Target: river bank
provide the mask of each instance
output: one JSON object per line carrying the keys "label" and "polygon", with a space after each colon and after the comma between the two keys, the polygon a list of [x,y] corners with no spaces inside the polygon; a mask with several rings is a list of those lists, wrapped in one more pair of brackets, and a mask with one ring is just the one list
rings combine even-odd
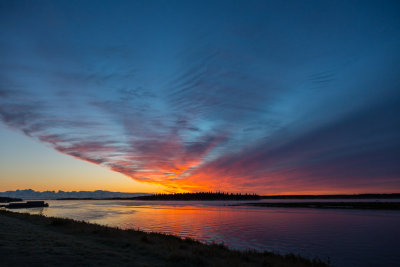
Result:
{"label": "river bank", "polygon": [[216,244],[206,245],[191,239],[183,239],[170,235],[150,233],[134,230],[124,230],[68,219],[64,219],[18,213],[0,210],[0,257],[4,266],[52,266],[56,265],[61,266],[100,266],[196,266],[328,266],[317,260],[312,261],[293,255],[280,255],[267,252],[261,253],[252,251],[242,252],[231,250],[222,245]]}
{"label": "river bank", "polygon": [[268,203],[262,202],[260,203],[248,203],[230,204],[233,206],[250,206],[276,208],[302,208],[335,209],[350,209],[373,210],[400,210],[400,202],[289,202],[283,203],[285,202],[279,203],[280,202],[272,203]]}

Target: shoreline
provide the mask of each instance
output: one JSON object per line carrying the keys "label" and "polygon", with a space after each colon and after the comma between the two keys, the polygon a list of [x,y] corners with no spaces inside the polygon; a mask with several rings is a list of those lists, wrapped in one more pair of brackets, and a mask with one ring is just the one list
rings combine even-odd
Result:
{"label": "shoreline", "polygon": [[261,203],[245,203],[233,204],[230,206],[250,206],[261,207],[284,208],[302,208],[325,209],[337,209],[358,210],[356,209],[363,210],[400,210],[400,202],[290,202],[268,203],[263,202]]}
{"label": "shoreline", "polygon": [[311,260],[291,254],[283,255],[268,252],[244,251],[232,250],[221,244],[205,244],[192,239],[183,239],[176,236],[158,233],[149,233],[138,230],[123,230],[116,228],[69,219],[50,217],[0,210],[0,255],[3,264],[7,266],[46,265],[75,266],[79,265],[144,266],[330,266],[317,259]]}

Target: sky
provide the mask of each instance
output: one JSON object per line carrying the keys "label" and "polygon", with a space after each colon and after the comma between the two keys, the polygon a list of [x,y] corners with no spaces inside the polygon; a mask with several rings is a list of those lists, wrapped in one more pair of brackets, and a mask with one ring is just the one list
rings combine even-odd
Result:
{"label": "sky", "polygon": [[396,1],[69,1],[5,1],[0,3],[0,191],[30,188],[37,190],[112,190],[126,192],[177,192],[222,191],[267,194],[307,194],[389,192],[400,192],[400,3]]}

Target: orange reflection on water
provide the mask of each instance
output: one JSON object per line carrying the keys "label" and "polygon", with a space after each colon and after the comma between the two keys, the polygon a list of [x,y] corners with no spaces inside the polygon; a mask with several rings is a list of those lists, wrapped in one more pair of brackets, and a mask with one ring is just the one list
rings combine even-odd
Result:
{"label": "orange reflection on water", "polygon": [[[115,201],[89,200],[87,201],[49,201],[50,207],[42,210],[43,215],[78,219],[128,229],[139,229],[147,231],[167,233],[196,239],[205,242],[211,242],[224,243],[233,248],[267,250],[286,253],[294,253],[309,257],[330,258],[335,266],[351,266],[382,265],[382,260],[386,261],[384,266],[395,266],[400,260],[400,252],[398,244],[400,214],[386,211],[302,209],[268,208],[226,206],[238,202],[214,201],[162,201]],[[378,232],[376,225],[380,226]]]}

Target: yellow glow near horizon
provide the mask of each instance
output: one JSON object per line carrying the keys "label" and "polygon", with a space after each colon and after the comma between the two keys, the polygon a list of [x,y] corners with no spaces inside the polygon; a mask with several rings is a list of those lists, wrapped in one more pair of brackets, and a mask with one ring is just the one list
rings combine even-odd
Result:
{"label": "yellow glow near horizon", "polygon": [[166,191],[164,186],[139,182],[104,167],[87,162],[62,154],[47,146],[21,134],[21,133],[0,126],[0,192],[9,190],[26,189],[32,189],[38,191],[52,190],[75,191],[85,190],[86,191],[101,190],[125,192],[144,192],[149,193]]}

